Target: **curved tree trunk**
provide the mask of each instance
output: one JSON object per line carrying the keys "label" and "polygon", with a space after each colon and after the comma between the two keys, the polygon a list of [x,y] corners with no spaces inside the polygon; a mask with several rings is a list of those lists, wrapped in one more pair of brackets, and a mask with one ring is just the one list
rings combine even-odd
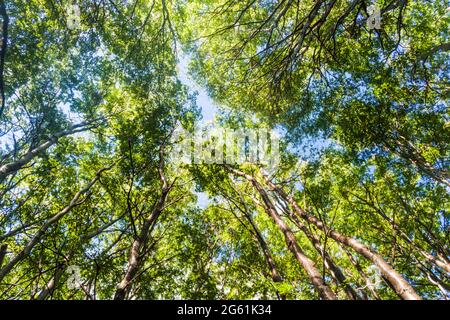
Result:
{"label": "curved tree trunk", "polygon": [[266,242],[259,229],[253,220],[248,207],[240,191],[235,189],[234,190],[239,196],[241,200],[244,210],[237,205],[231,198],[225,195],[229,201],[233,203],[238,210],[242,212],[244,216],[251,226],[253,231],[248,230],[253,234],[257,240],[260,246],[267,264],[270,270],[271,277],[274,282],[281,282],[283,281],[274,261],[272,255]]}
{"label": "curved tree trunk", "polygon": [[334,262],[332,258],[321,244],[317,236],[311,233],[311,231],[299,220],[297,216],[293,214],[291,210],[290,210],[278,201],[282,207],[283,211],[292,219],[294,224],[301,230],[310,241],[313,245],[316,250],[322,258],[324,262],[325,267],[329,270],[331,275],[337,284],[343,287],[348,299],[353,300],[361,300],[361,299],[353,288],[348,284],[345,276],[341,270]]}
{"label": "curved tree trunk", "polygon": [[141,250],[147,243],[151,229],[163,210],[165,206],[166,199],[175,181],[169,186],[164,173],[163,147],[160,151],[160,160],[158,169],[162,186],[161,194],[156,205],[152,211],[148,219],[144,223],[140,232],[131,245],[127,269],[124,276],[117,286],[116,291],[114,296],[114,300],[124,300],[131,288],[132,281],[139,270],[141,266],[143,256]]}
{"label": "curved tree trunk", "polygon": [[384,260],[382,256],[372,250],[360,242],[354,239],[341,234],[331,229],[326,226],[314,216],[308,215],[305,211],[301,209],[293,198],[289,196],[280,188],[271,182],[265,174],[264,176],[267,184],[287,202],[292,206],[294,210],[300,217],[316,226],[316,227],[324,232],[331,238],[351,248],[373,262],[378,268],[383,276],[389,284],[395,291],[400,298],[407,300],[421,300],[420,296],[415,291],[411,285],[395,270]]}
{"label": "curved tree trunk", "polygon": [[324,281],[320,273],[312,260],[308,257],[305,254],[298,245],[296,237],[291,230],[285,223],[278,214],[268,195],[258,181],[251,176],[240,171],[232,168],[227,165],[224,166],[235,175],[243,177],[249,181],[253,185],[260,195],[265,205],[266,211],[281,231],[283,232],[286,244],[288,248],[293,254],[305,271],[322,299],[329,300],[336,300],[337,298],[335,294]]}

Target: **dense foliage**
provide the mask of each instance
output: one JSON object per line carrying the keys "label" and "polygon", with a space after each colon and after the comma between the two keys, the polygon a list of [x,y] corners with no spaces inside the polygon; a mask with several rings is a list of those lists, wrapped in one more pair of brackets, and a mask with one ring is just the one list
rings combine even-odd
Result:
{"label": "dense foliage", "polygon": [[[0,299],[450,299],[450,109],[450,5],[449,1],[289,0],[77,0],[0,0],[2,39],[0,60]],[[174,160],[174,132],[179,126],[191,131],[202,118],[195,91],[180,78],[180,60],[189,56],[189,72],[220,107],[215,121],[230,130],[270,128],[281,134],[280,164],[272,168],[260,163],[180,163]],[[381,29],[368,28],[368,6],[375,3],[381,10]]]}

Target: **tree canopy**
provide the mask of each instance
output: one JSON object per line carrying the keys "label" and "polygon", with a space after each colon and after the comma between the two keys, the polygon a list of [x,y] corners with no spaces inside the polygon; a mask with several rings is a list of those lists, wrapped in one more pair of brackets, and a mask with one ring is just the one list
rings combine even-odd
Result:
{"label": "tree canopy", "polygon": [[[449,1],[333,0],[318,1],[266,0],[0,0],[1,38],[0,59],[0,299],[325,299],[375,300],[392,299],[450,299],[450,58],[450,5]],[[218,108],[214,123],[222,136],[207,128],[201,134],[211,137],[208,143],[196,134],[181,146],[194,152],[179,162],[179,129],[193,133],[203,116],[196,86],[204,87]],[[258,146],[277,155],[277,161],[261,162]],[[372,28],[371,4],[380,10],[380,28]],[[179,69],[187,68],[191,78],[184,80]],[[232,133],[243,134],[243,139],[234,140]],[[229,160],[236,153],[241,161]],[[210,146],[219,143],[221,150]]]}

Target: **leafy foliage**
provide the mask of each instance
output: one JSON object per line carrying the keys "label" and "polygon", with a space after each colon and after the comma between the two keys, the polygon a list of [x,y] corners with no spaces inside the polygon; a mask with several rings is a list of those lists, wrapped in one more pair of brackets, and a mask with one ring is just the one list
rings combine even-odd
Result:
{"label": "leafy foliage", "polygon": [[[450,299],[449,127],[449,3],[445,1],[377,1],[382,17],[382,30],[369,30],[366,23],[370,1],[259,1],[79,0],[80,24],[76,29],[67,25],[67,8],[74,4],[70,1],[36,0],[12,0],[3,5],[8,28],[3,37],[1,72],[5,106],[0,113],[0,299]],[[179,70],[181,56],[190,56],[189,71],[221,107],[216,121],[228,129],[271,128],[283,135],[280,166],[271,169],[257,164],[179,164],[172,160],[173,132],[179,125],[190,131],[201,118],[195,92],[180,79]],[[70,266],[79,267],[75,286],[71,286]]]}

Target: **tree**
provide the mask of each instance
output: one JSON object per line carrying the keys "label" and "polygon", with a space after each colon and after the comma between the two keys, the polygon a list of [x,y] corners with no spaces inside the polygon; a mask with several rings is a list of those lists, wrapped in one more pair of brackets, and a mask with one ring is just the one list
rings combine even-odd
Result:
{"label": "tree", "polygon": [[[405,299],[450,299],[449,220],[449,166],[448,86],[449,64],[448,3],[441,1],[377,1],[381,15],[381,29],[369,28],[369,1],[246,1],[80,0],[75,10],[71,1],[14,0],[0,3],[2,38],[0,62],[0,299],[322,299],[326,300]],[[220,107],[213,125],[244,136],[182,144],[186,149],[199,148],[190,160],[223,153],[225,161],[178,162],[179,131],[193,133],[202,117],[193,84],[177,71],[188,56],[190,73]],[[261,161],[261,146],[278,155],[276,162]],[[265,140],[275,132],[281,137],[279,145]],[[230,156],[238,151],[242,161],[232,161]],[[212,134],[212,124],[203,133]],[[244,135],[254,129],[255,136]]]}

